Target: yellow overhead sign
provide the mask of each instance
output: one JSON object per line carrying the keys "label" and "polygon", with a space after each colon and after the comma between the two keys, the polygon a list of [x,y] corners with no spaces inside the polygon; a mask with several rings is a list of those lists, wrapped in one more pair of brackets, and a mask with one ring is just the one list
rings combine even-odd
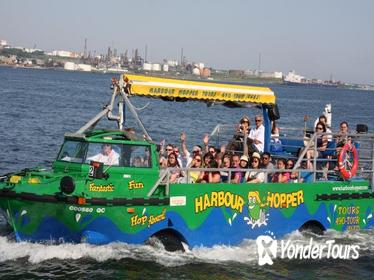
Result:
{"label": "yellow overhead sign", "polygon": [[130,75],[124,74],[123,78],[127,83],[129,85],[130,93],[134,95],[140,95],[153,97],[183,98],[204,101],[225,101],[268,104],[275,104],[275,96],[273,91],[269,88],[265,87],[261,87],[240,85],[206,82],[171,79],[136,75]]}

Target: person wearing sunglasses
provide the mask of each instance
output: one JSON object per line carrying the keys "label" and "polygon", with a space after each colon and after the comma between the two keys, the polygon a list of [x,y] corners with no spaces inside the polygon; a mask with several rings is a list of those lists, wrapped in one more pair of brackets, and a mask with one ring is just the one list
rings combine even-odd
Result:
{"label": "person wearing sunglasses", "polygon": [[261,115],[256,115],[255,118],[255,128],[254,128],[250,130],[248,138],[252,140],[254,145],[258,152],[262,153],[264,150],[264,143],[265,133],[265,129],[263,125],[263,119]]}
{"label": "person wearing sunglasses", "polygon": [[214,157],[215,157],[217,153],[217,149],[213,146],[209,146],[208,148],[208,152]]}
{"label": "person wearing sunglasses", "polygon": [[307,168],[309,169],[313,169],[313,165],[311,161],[311,158],[317,157],[321,157],[323,156],[323,152],[326,151],[328,143],[328,139],[326,135],[322,133],[326,133],[326,127],[324,123],[320,122],[319,121],[316,125],[315,129],[315,133],[317,133],[317,153],[312,146],[306,153],[307,159]]}
{"label": "person wearing sunglasses", "polygon": [[332,141],[332,134],[331,134],[332,132],[330,128],[328,126],[327,121],[327,117],[325,115],[321,115],[315,123],[315,127],[316,126],[318,122],[322,123],[324,124],[326,128],[327,138],[329,142]]}
{"label": "person wearing sunglasses", "polygon": [[[202,159],[201,155],[198,154],[194,156],[190,166],[191,169],[196,168],[202,168]],[[190,171],[189,174],[190,177],[192,182],[195,183],[196,183],[201,173],[201,171]]]}
{"label": "person wearing sunglasses", "polygon": [[247,171],[245,175],[245,181],[249,183],[263,183],[265,180],[265,176],[264,172],[258,170],[260,166],[261,158],[260,154],[256,152],[255,151],[252,155],[251,160],[251,171]]}
{"label": "person wearing sunglasses", "polygon": [[[164,145],[163,143],[161,149],[159,153],[160,157],[159,162],[161,168],[166,168],[168,164],[168,156],[172,153],[174,152],[174,145],[170,144],[168,144],[167,143],[166,148],[164,151],[163,145]],[[164,143],[164,140],[163,141]]]}
{"label": "person wearing sunglasses", "polygon": [[[274,163],[273,165],[271,155],[269,152],[265,152],[262,154],[261,165],[261,169],[274,170]],[[273,172],[267,172],[267,182],[271,182],[273,174]]]}

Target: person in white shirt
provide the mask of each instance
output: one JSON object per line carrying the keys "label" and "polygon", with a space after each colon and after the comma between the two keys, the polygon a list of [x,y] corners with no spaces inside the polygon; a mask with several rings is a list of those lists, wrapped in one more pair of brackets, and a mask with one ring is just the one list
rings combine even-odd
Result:
{"label": "person in white shirt", "polygon": [[[197,145],[193,146],[192,152],[192,156],[191,154],[188,150],[187,148],[186,141],[187,136],[185,132],[182,132],[180,136],[181,145],[184,157],[184,158],[186,161],[186,167],[190,167],[190,166],[195,155],[200,155],[202,158],[202,147],[199,145]],[[204,141],[206,141],[206,137],[205,136]]]}
{"label": "person in white shirt", "polygon": [[256,127],[250,130],[250,132],[248,138],[252,139],[255,146],[260,153],[263,153],[264,149],[265,127],[264,129],[263,123],[263,119],[261,115],[256,115],[255,118],[255,123]]}
{"label": "person in white shirt", "polygon": [[90,160],[100,162],[101,162],[105,165],[119,165],[119,154],[113,150],[111,145],[109,144],[103,144],[102,147],[102,151],[98,154],[87,159]]}

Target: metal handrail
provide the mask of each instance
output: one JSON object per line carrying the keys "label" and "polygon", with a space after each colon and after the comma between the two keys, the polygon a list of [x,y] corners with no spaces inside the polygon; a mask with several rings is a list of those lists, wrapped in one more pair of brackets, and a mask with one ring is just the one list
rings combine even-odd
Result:
{"label": "metal handrail", "polygon": [[[164,181],[166,176],[167,178],[167,185],[169,182],[170,174],[168,169],[164,169],[166,170],[161,170],[160,173],[159,178],[149,192],[148,191],[147,197],[151,197],[156,190],[161,184],[162,186],[163,179]],[[168,193],[167,194],[168,196]]]}
{"label": "metal handrail", "polygon": [[[337,162],[336,157],[332,158],[317,158],[317,138],[327,134],[334,139],[336,139],[342,135],[335,133],[313,133],[310,138],[308,143],[303,148],[297,159],[293,169],[284,169],[280,172],[289,172],[298,174],[298,180],[301,176],[301,172],[308,172],[313,173],[313,180],[314,182],[323,178],[329,178],[327,177],[333,175],[338,177],[337,170],[326,169],[326,167],[319,169],[317,167],[319,162],[328,163]],[[360,143],[359,153],[360,157],[359,166],[357,173],[364,180],[368,179],[374,182],[374,134],[347,134],[346,137],[351,139],[355,143]],[[256,171],[266,173],[265,180],[266,183],[269,175],[280,171],[277,169],[252,169],[248,168],[244,169],[234,168],[168,168],[164,170],[165,174],[162,176],[164,179],[160,179],[149,194],[150,196],[160,183],[167,185],[167,193],[169,188],[170,178],[170,172],[177,170],[183,173],[185,178],[187,179],[185,183],[190,183],[190,172],[228,172],[228,183],[230,183],[233,172],[245,172]],[[302,162],[309,161],[307,160],[313,161],[313,169],[306,169],[300,168]],[[228,127],[229,125],[217,125],[211,134],[219,137],[222,127]],[[311,149],[315,151],[313,158],[309,159],[305,159],[306,152]],[[326,148],[326,151],[335,151],[336,147],[332,148]],[[301,138],[287,136],[288,139],[299,139]],[[323,174],[323,176],[318,178],[317,174]],[[284,154],[288,158],[293,156],[291,155]],[[282,139],[285,139],[283,135],[278,137]],[[366,142],[371,142],[370,148]],[[162,182],[167,176],[166,183]],[[370,178],[364,174],[371,174]],[[234,127],[232,124],[230,128]],[[276,157],[278,155],[272,155]]]}
{"label": "metal handrail", "polygon": [[[169,174],[168,179],[170,178],[170,174],[174,171],[178,171],[182,173],[188,174],[191,172],[228,172],[229,181],[226,183],[230,183],[230,177],[231,179],[233,173],[238,172],[244,172],[242,173],[254,171],[266,173],[265,180],[264,184],[265,183],[267,182],[267,177],[272,174],[279,172],[299,173],[298,174],[298,178],[300,178],[300,173],[302,172],[313,173],[313,172],[320,173],[324,173],[327,171],[323,170],[312,170],[299,168],[295,169],[280,169],[282,170],[276,169],[266,169],[260,168],[262,169],[244,168],[246,169],[240,168],[166,168],[163,170]],[[183,182],[186,183],[190,183],[188,180],[187,182]],[[188,176],[189,175],[184,176],[187,178]],[[332,172],[327,172],[330,173],[334,173]],[[174,182],[177,183],[179,182]]]}

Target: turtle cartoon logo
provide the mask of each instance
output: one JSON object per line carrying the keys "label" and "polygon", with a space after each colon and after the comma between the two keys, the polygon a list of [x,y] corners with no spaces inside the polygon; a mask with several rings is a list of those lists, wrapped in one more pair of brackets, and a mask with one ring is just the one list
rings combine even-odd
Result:
{"label": "turtle cartoon logo", "polygon": [[263,225],[267,225],[268,218],[268,214],[266,210],[267,204],[263,204],[261,201],[258,191],[250,191],[248,194],[248,217],[244,217],[244,219],[247,223],[253,229],[257,226],[259,227]]}

